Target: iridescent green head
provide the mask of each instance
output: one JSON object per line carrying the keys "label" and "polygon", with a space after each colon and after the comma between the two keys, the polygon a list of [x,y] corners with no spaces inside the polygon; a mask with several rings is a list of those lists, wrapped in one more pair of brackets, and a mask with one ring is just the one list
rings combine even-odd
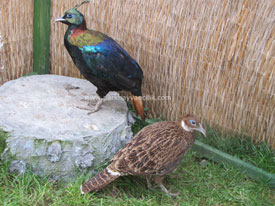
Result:
{"label": "iridescent green head", "polygon": [[61,22],[68,25],[74,25],[78,26],[82,24],[84,20],[84,15],[77,10],[76,8],[73,8],[65,12],[63,16],[56,19],[55,21],[57,22]]}

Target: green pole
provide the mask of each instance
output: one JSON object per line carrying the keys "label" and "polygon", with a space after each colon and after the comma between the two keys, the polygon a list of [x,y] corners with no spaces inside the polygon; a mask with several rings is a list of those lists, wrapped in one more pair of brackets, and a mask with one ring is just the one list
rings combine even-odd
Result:
{"label": "green pole", "polygon": [[201,142],[196,140],[194,145],[192,146],[192,150],[196,152],[202,156],[207,158],[213,161],[229,166],[231,166],[239,170],[251,178],[257,181],[263,181],[267,183],[270,187],[275,188],[275,174],[272,174],[265,171],[237,158],[226,153],[220,151],[216,149]]}
{"label": "green pole", "polygon": [[33,72],[39,74],[48,74],[49,72],[49,62],[50,40],[50,14],[51,0],[34,0],[34,11],[33,42]]}

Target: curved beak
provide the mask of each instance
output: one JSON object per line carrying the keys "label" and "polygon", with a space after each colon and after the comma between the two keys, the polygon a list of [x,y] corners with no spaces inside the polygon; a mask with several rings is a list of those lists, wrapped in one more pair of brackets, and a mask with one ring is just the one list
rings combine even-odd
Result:
{"label": "curved beak", "polygon": [[206,136],[206,131],[202,126],[200,123],[200,127],[195,129],[196,130],[200,132],[204,135],[205,138]]}
{"label": "curved beak", "polygon": [[55,22],[64,22],[62,23],[66,22],[66,18],[65,20],[63,15],[62,17],[57,17],[59,18],[55,19]]}

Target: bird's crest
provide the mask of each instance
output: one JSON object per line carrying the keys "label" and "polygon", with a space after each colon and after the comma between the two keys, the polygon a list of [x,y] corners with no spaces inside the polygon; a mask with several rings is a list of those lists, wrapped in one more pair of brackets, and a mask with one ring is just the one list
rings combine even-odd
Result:
{"label": "bird's crest", "polygon": [[85,0],[79,4],[75,5],[74,9],[76,9],[83,5],[84,4],[88,3],[89,2],[91,1],[89,0]]}

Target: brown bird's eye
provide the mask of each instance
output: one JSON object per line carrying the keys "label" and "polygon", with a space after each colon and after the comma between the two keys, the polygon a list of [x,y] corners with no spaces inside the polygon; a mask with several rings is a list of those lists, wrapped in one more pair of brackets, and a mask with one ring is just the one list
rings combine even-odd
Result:
{"label": "brown bird's eye", "polygon": [[196,122],[193,120],[189,120],[189,121],[192,125],[196,125]]}

